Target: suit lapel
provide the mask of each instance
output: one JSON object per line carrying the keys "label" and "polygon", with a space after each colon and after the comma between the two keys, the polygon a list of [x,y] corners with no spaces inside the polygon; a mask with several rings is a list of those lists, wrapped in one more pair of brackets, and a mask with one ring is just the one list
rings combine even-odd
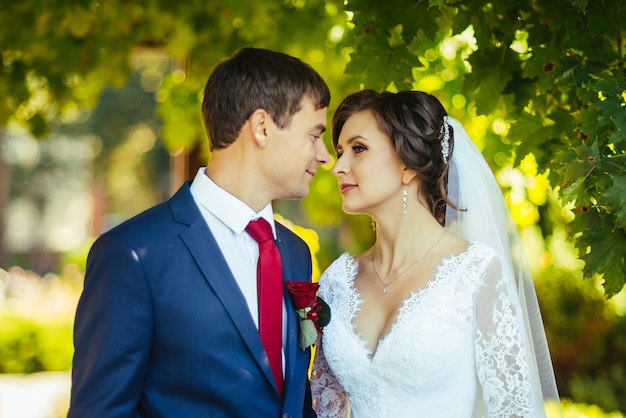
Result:
{"label": "suit lapel", "polygon": [[190,226],[181,232],[180,236],[194,259],[208,284],[212,289],[224,307],[238,332],[269,381],[273,383],[273,379],[267,358],[256,327],[249,311],[248,306],[213,235],[198,210],[189,191],[189,183],[186,183],[170,200],[170,204],[174,217],[178,221]]}

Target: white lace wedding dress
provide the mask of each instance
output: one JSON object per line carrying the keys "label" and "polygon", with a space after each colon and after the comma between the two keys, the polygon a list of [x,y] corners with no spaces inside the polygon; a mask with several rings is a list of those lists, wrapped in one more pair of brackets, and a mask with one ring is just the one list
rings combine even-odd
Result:
{"label": "white lace wedding dress", "polygon": [[311,380],[314,404],[319,417],[385,418],[420,417],[544,417],[542,401],[533,396],[526,347],[521,336],[526,331],[520,319],[521,311],[511,280],[503,277],[499,260],[490,247],[472,241],[464,252],[443,259],[425,288],[415,291],[402,303],[390,332],[379,342],[375,353],[370,352],[355,330],[353,320],[363,302],[353,284],[359,266],[352,256],[344,253],[325,271],[320,280],[320,296],[331,306],[332,320],[325,328],[322,340],[318,345]]}

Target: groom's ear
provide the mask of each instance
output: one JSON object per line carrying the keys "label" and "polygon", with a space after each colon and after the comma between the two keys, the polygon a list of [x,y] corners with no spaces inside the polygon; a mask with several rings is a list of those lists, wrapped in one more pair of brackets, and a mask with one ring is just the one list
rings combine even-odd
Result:
{"label": "groom's ear", "polygon": [[249,129],[251,136],[256,144],[261,147],[265,147],[267,145],[268,137],[268,124],[271,120],[269,114],[263,109],[256,109],[251,115],[248,119],[248,125],[247,129]]}

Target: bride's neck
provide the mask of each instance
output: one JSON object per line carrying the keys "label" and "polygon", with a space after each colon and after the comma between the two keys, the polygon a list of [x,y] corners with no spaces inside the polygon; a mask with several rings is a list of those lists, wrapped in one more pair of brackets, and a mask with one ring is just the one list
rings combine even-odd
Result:
{"label": "bride's neck", "polygon": [[425,216],[420,218],[392,220],[388,222],[377,223],[376,230],[376,242],[374,243],[377,260],[382,260],[388,265],[398,265],[419,256],[428,250],[441,236],[444,230],[442,226],[431,216]]}

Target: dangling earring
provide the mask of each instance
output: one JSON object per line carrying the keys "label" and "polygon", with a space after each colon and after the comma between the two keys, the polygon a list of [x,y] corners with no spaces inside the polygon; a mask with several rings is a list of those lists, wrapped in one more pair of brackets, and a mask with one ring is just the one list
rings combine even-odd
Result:
{"label": "dangling earring", "polygon": [[408,210],[408,191],[406,187],[404,187],[403,190],[403,218],[405,219],[407,218]]}
{"label": "dangling earring", "polygon": [[376,230],[376,224],[374,220],[372,218],[371,223],[372,227],[372,231],[375,232]]}

